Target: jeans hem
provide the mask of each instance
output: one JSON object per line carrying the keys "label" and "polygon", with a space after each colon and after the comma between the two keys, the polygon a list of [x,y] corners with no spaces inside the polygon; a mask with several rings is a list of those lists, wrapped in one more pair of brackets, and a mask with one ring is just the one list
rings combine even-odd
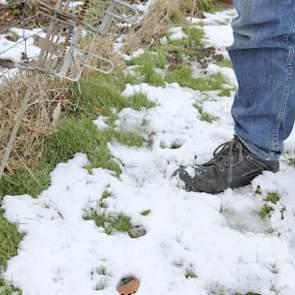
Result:
{"label": "jeans hem", "polygon": [[248,142],[236,134],[236,135],[239,139],[244,145],[247,149],[257,157],[263,160],[268,161],[276,161],[280,159],[281,153],[277,153],[272,151],[266,152],[265,150],[261,149],[255,145]]}

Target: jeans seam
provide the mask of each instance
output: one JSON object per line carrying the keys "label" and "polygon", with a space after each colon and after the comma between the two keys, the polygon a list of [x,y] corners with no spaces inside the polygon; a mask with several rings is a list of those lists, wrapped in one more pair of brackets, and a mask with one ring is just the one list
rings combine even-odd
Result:
{"label": "jeans seam", "polygon": [[294,19],[289,33],[286,37],[286,41],[289,47],[288,57],[287,62],[288,73],[288,77],[285,83],[281,100],[280,110],[277,117],[275,126],[273,134],[273,149],[274,151],[279,150],[280,146],[279,134],[279,130],[286,112],[287,105],[289,98],[289,91],[293,75],[292,67],[294,55],[294,48],[290,47],[289,38],[292,33],[295,29],[295,17]]}
{"label": "jeans seam", "polygon": [[287,58],[288,77],[285,83],[281,100],[280,109],[280,110],[277,117],[275,126],[273,134],[273,150],[275,151],[279,150],[280,146],[278,145],[280,144],[279,137],[279,130],[281,126],[286,111],[287,105],[289,98],[289,91],[292,79],[293,74],[292,73],[292,66],[294,54],[294,50],[293,48],[289,48],[288,59]]}

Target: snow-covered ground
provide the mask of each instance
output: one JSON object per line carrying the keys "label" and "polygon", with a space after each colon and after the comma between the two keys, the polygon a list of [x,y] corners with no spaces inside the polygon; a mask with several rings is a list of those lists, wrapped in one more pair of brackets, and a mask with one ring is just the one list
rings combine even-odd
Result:
{"label": "snow-covered ground", "polygon": [[[12,61],[17,62],[21,61],[22,57],[25,56],[30,59],[31,58],[35,58],[39,55],[40,49],[33,45],[34,42],[33,37],[42,31],[39,29],[34,29],[30,30],[26,29],[10,28],[10,34],[13,34],[17,39],[15,42],[6,38],[7,34],[0,35],[0,59],[7,59]],[[2,67],[0,63],[0,82],[4,77],[8,77],[14,75],[17,70],[15,69],[9,69]]]}
{"label": "snow-covered ground", "polygon": [[[266,173],[255,179],[252,185],[238,190],[229,190],[217,196],[186,192],[176,187],[170,176],[178,166],[199,163],[209,159],[217,145],[232,138],[233,126],[230,111],[233,97],[217,97],[215,92],[204,94],[172,84],[162,88],[142,84],[134,86],[128,85],[123,94],[128,95],[137,92],[144,92],[156,105],[153,109],[137,111],[126,108],[118,115],[117,129],[133,131],[153,136],[153,146],[148,148],[130,148],[113,143],[108,146],[113,155],[122,165],[123,172],[119,179],[107,170],[95,169],[90,173],[85,167],[88,159],[81,153],[68,162],[59,164],[51,175],[51,186],[36,199],[29,196],[6,196],[3,205],[7,219],[12,222],[19,222],[20,228],[26,235],[20,246],[18,255],[10,260],[5,277],[23,290],[24,295],[69,295],[114,294],[116,285],[121,277],[130,274],[137,276],[142,283],[138,295],[163,294],[233,295],[236,291],[242,294],[252,291],[264,295],[295,295],[295,189],[293,185],[295,170],[282,161],[282,170],[276,174]],[[115,233],[108,235],[92,221],[82,219],[89,208],[98,209],[98,203],[105,189],[112,194],[106,201],[105,212],[126,214],[132,218],[132,222],[144,225],[148,235],[138,239],[132,239],[126,234]],[[232,11],[208,16],[205,27],[207,42],[224,48],[231,39],[230,26],[219,23],[229,21]],[[268,192],[278,192],[282,199],[274,206],[271,218],[262,219],[258,214],[265,203],[264,198]],[[219,119],[211,124],[201,121],[194,104],[203,100],[205,95],[204,110]],[[231,70],[211,65],[210,72],[225,71],[232,84],[236,84]],[[295,145],[294,132],[286,146],[290,154]],[[99,128],[104,128],[104,120],[95,121]],[[145,210],[151,210],[148,216],[140,215]],[[259,185],[261,194],[254,193]],[[95,290],[103,285],[103,291]]]}

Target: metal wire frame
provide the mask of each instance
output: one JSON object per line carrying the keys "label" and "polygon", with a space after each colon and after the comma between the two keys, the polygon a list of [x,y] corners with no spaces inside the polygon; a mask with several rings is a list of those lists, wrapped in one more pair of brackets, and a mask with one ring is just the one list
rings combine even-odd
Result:
{"label": "metal wire frame", "polygon": [[[52,7],[46,4],[41,0],[37,0],[40,4],[41,8],[37,14],[45,17],[55,24],[51,34],[46,42],[57,48],[63,32],[64,33],[67,29],[69,32],[64,43],[65,49],[61,55],[54,56],[53,52],[46,51],[44,57],[42,67],[39,65],[30,64],[26,62],[20,62],[16,65],[25,70],[31,70],[35,69],[43,74],[53,75],[73,81],[79,81],[85,68],[108,74],[112,72],[114,68],[114,64],[110,60],[98,55],[92,54],[91,50],[97,34],[106,34],[109,30],[113,22],[124,22],[131,25],[137,22],[139,18],[138,11],[131,5],[121,0],[113,0],[109,8],[102,19],[100,25],[96,26],[90,25],[84,22],[84,18],[90,2],[89,0],[85,0],[86,7],[80,7],[80,15],[77,17],[67,11],[71,1],[70,0],[62,1],[60,6]],[[23,38],[18,42],[5,49],[4,51],[0,52],[0,56],[14,47],[24,42],[24,48],[25,56],[27,56],[27,50],[26,41],[32,37],[26,37],[23,31]],[[82,32],[86,32],[90,35],[89,42],[84,51],[80,49],[78,43],[81,38]],[[95,64],[100,64],[102,67],[97,67],[87,64],[86,60],[90,58],[97,61]],[[120,14],[120,8],[129,13],[130,14]],[[28,2],[23,0],[18,3]]]}
{"label": "metal wire frame", "polygon": [[[71,0],[66,0],[63,4],[63,0],[58,0],[56,6],[51,11],[50,22],[47,31],[46,36],[43,40],[49,44],[53,44],[58,45],[61,34],[65,28],[69,29],[69,39],[66,43],[66,48],[60,56],[54,57],[54,53],[41,46],[41,51],[36,65],[19,64],[25,69],[33,71],[30,85],[27,90],[19,111],[17,115],[16,122],[14,126],[0,166],[0,182],[9,158],[23,117],[28,108],[28,103],[34,88],[38,81],[39,74],[49,74],[75,81],[79,80],[84,69],[87,68],[106,73],[110,73],[113,69],[113,63],[105,58],[90,53],[96,34],[106,34],[114,21],[123,21],[132,24],[136,23],[139,18],[137,10],[131,5],[121,0],[113,0],[111,6],[102,20],[101,25],[97,28],[84,24],[84,18],[89,4],[89,0],[84,0],[84,3],[75,22],[69,19],[63,20],[58,13],[64,3],[67,8]],[[104,70],[86,63],[85,62],[89,56],[95,58],[100,62],[104,62],[110,66],[109,70]],[[92,34],[86,50],[81,50],[78,45],[80,38],[81,40],[83,30],[88,33]],[[69,77],[67,73],[70,69],[72,65],[76,65],[75,57],[79,55],[83,56],[78,60],[80,68],[74,78]],[[118,14],[118,6],[122,6],[127,11],[131,12],[132,17]],[[55,67],[51,68],[45,67],[48,61]],[[64,25],[55,25],[59,23]],[[22,38],[25,39],[24,33]],[[62,58],[60,61],[58,57]],[[21,0],[20,3],[25,0]]]}

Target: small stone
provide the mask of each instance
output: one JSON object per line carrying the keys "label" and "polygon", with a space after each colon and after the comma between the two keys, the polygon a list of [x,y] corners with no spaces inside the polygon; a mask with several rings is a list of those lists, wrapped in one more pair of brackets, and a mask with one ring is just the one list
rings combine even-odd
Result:
{"label": "small stone", "polygon": [[131,229],[130,229],[128,233],[130,237],[135,239],[138,238],[145,236],[147,232],[143,225],[136,225]]}

